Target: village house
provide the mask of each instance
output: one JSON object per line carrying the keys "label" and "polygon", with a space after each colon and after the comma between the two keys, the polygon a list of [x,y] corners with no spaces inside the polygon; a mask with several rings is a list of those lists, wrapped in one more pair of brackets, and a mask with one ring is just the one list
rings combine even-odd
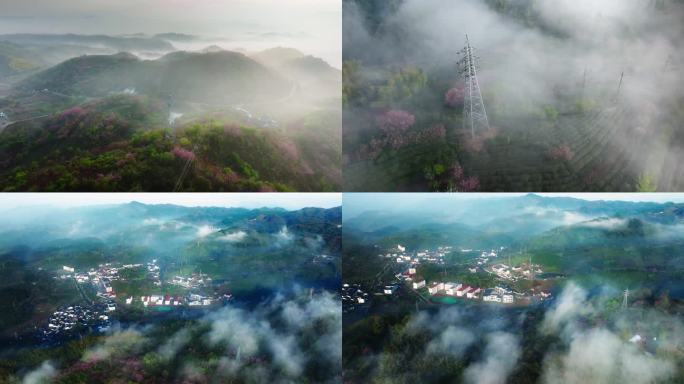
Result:
{"label": "village house", "polygon": [[445,291],[447,295],[454,296],[456,295],[456,291],[463,286],[462,285],[461,283],[455,284],[457,283],[446,283],[445,286]]}
{"label": "village house", "polygon": [[483,301],[492,302],[500,302],[502,301],[501,296],[497,295],[492,289],[487,289],[484,294],[483,297]]}
{"label": "village house", "polygon": [[433,295],[441,291],[444,291],[444,283],[442,282],[434,282],[428,287],[428,291],[430,295]]}
{"label": "village house", "polygon": [[462,285],[462,286],[456,289],[456,295],[457,297],[461,297],[465,295],[468,290],[469,292],[470,287],[467,285]]}
{"label": "village house", "polygon": [[397,287],[399,286],[395,285],[384,286],[383,293],[386,295],[391,295],[399,288]]}
{"label": "village house", "polygon": [[474,298],[478,298],[477,297],[481,291],[481,289],[477,287],[470,287],[470,288],[466,293],[466,297],[470,299]]}

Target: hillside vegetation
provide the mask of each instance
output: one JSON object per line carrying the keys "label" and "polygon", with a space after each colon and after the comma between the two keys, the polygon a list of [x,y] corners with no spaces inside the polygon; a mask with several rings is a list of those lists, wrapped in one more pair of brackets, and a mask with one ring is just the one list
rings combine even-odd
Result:
{"label": "hillside vegetation", "polygon": [[293,139],[277,131],[262,130],[228,121],[221,117],[200,119],[171,130],[167,128],[165,107],[162,102],[147,97],[118,95],[73,107],[50,117],[43,122],[18,123],[0,133],[0,153],[4,154],[0,168],[0,184],[4,190],[77,191],[171,191],[180,180],[179,189],[186,191],[300,190],[332,190],[340,180],[335,165],[339,158],[334,147],[325,150],[325,142],[330,140],[315,133],[335,124],[330,121],[334,116],[321,115],[307,122],[308,128]]}

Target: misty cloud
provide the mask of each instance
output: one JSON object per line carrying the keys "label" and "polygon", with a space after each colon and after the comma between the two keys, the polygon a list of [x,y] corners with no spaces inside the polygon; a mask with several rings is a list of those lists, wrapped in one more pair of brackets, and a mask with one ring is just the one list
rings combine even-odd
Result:
{"label": "misty cloud", "polygon": [[[226,307],[206,317],[204,322],[211,325],[206,337],[209,344],[215,346],[222,345],[236,353],[234,357],[228,357],[222,360],[219,370],[230,377],[245,375],[249,377],[256,375],[264,380],[279,373],[264,371],[254,371],[253,368],[244,366],[244,359],[267,354],[280,374],[293,378],[299,376],[311,360],[324,361],[332,370],[341,369],[341,341],[342,335],[340,302],[330,294],[324,293],[305,301],[285,300],[281,297],[275,299],[270,303],[250,312],[238,308]],[[314,336],[316,341],[304,350],[302,341]],[[281,329],[274,320],[274,315],[284,322],[285,328]]]}
{"label": "misty cloud", "polygon": [[[335,383],[340,381],[342,331],[341,304],[338,298],[330,293],[325,292],[315,295],[310,299],[306,296],[296,299],[289,299],[279,296],[250,310],[229,306],[210,312],[195,322],[188,322],[179,330],[169,337],[163,329],[152,326],[141,328],[115,329],[96,345],[85,351],[81,359],[85,363],[109,362],[115,364],[125,364],[145,357],[156,358],[167,364],[179,356],[182,360],[178,379],[187,379],[205,382],[243,381],[252,382],[298,382],[309,366],[324,367],[325,382]],[[23,382],[31,384],[41,383],[60,374],[52,364],[47,361],[26,375]],[[186,348],[197,347],[198,343],[204,347],[218,349],[224,356],[210,361],[192,360],[193,353],[187,353]],[[63,372],[68,372],[69,367],[65,367]]]}
{"label": "misty cloud", "polygon": [[584,227],[597,228],[609,229],[613,229],[623,227],[627,224],[627,220],[619,218],[602,218],[599,219],[583,222],[580,225]]}
{"label": "misty cloud", "polygon": [[520,347],[516,336],[503,332],[497,332],[487,336],[487,345],[483,355],[485,359],[468,367],[464,373],[466,383],[483,384],[502,384],[506,382],[508,376],[515,366],[520,356]]}
{"label": "misty cloud", "polygon": [[215,40],[238,39],[228,46],[232,49],[240,46],[255,51],[280,45],[292,46],[322,58],[337,67],[341,67],[341,21],[340,0],[298,0],[283,2],[278,0],[226,1],[197,1],[175,0],[171,1],[153,0],[142,3],[134,1],[96,1],[70,0],[57,3],[47,0],[39,0],[30,2],[2,2],[3,22],[0,26],[0,33],[71,33],[129,35],[136,33],[154,34],[172,32],[200,35]]}
{"label": "misty cloud", "polygon": [[209,235],[218,231],[219,229],[213,226],[209,225],[200,225],[202,226],[198,226],[196,236],[199,238],[203,238]]}
{"label": "misty cloud", "polygon": [[587,332],[580,333],[573,337],[569,350],[565,355],[548,358],[543,376],[544,382],[548,384],[554,384],[567,383],[572,384],[589,383],[628,383],[643,384],[661,382],[671,377],[676,369],[673,363],[639,351],[634,344],[623,341],[613,333],[605,329],[593,329]]}
{"label": "misty cloud", "polygon": [[289,231],[287,227],[288,226],[284,226],[279,232],[275,234],[276,239],[281,243],[285,243],[289,242],[293,240],[293,236]]}
{"label": "misty cloud", "polygon": [[119,357],[126,354],[130,354],[138,352],[149,341],[145,336],[143,331],[131,328],[123,330],[117,330],[105,338],[103,343],[86,351],[82,359],[85,361],[98,361],[114,357]]}
{"label": "misty cloud", "polygon": [[238,242],[242,241],[247,237],[247,233],[243,231],[239,230],[240,231],[231,232],[217,238],[219,240],[229,242]]}
{"label": "misty cloud", "polygon": [[44,361],[39,367],[25,375],[22,381],[23,384],[41,384],[45,383],[50,382],[53,377],[57,374],[57,371],[50,361]]}
{"label": "misty cloud", "polygon": [[164,344],[160,345],[158,349],[158,354],[165,360],[171,360],[177,354],[179,350],[183,347],[189,342],[191,338],[191,332],[187,329],[182,329],[179,331],[170,338],[164,342]]}
{"label": "misty cloud", "polygon": [[[671,354],[661,354],[656,351],[672,351],[674,346],[684,342],[681,332],[683,328],[681,319],[652,309],[634,308],[616,313],[606,319],[602,325],[591,326],[584,319],[594,316],[600,316],[601,309],[606,307],[603,293],[615,292],[609,287],[603,287],[598,297],[590,298],[584,289],[570,282],[566,287],[554,307],[547,311],[542,328],[545,332],[554,331],[560,334],[564,348],[548,353],[544,359],[543,382],[548,384],[569,383],[603,383],[626,382],[641,384],[663,382],[673,377],[676,371],[676,366]],[[647,352],[644,347],[628,341],[639,328],[650,334],[658,334],[664,331],[668,336],[659,341],[654,337],[656,353]]]}
{"label": "misty cloud", "polygon": [[573,323],[579,316],[588,314],[592,309],[586,305],[587,296],[587,292],[577,285],[571,282],[565,288],[558,298],[554,307],[546,313],[542,327],[547,332],[558,332],[562,327]]}
{"label": "misty cloud", "polygon": [[[666,10],[658,10],[653,1],[631,0],[581,1],[567,0],[505,1],[507,9],[530,5],[528,18],[536,20],[531,24],[497,13],[482,0],[406,0],[392,13],[385,15],[376,32],[368,33],[365,16],[353,2],[345,3],[344,36],[345,58],[360,60],[365,67],[364,78],[379,81],[386,69],[413,65],[424,68],[453,68],[468,35],[480,65],[478,75],[485,101],[497,100],[488,104],[491,124],[506,129],[516,117],[543,115],[544,107],[550,105],[570,110],[565,101],[569,92],[580,94],[580,84],[585,83],[579,99],[600,103],[605,118],[587,118],[586,126],[607,131],[617,125],[618,133],[609,136],[611,146],[629,154],[628,169],[634,174],[649,174],[664,188],[673,188],[681,183],[672,167],[684,157],[683,145],[675,139],[663,139],[660,134],[680,130],[678,104],[684,94],[680,86],[684,73],[684,39],[684,4],[668,1]],[[616,95],[622,73],[619,105],[612,102]],[[454,70],[453,82],[459,81]]]}
{"label": "misty cloud", "polygon": [[462,356],[466,349],[475,341],[475,337],[470,331],[450,325],[440,333],[438,337],[432,340],[428,343],[426,351],[432,354],[440,355],[445,353],[458,357]]}

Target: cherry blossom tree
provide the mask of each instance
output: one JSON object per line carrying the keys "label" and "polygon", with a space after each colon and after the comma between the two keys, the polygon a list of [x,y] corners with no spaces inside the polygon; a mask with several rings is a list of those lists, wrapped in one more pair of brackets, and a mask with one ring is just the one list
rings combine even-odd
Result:
{"label": "cherry blossom tree", "polygon": [[415,123],[415,116],[407,111],[401,110],[390,110],[376,117],[376,120],[378,126],[385,134],[392,135],[405,132],[409,128]]}
{"label": "cherry blossom tree", "polygon": [[173,154],[178,157],[185,160],[194,160],[196,157],[194,153],[192,151],[176,146],[172,151]]}
{"label": "cherry blossom tree", "polygon": [[452,108],[458,107],[463,105],[465,96],[465,92],[463,86],[457,86],[450,89],[445,93],[444,99],[445,105],[446,105]]}

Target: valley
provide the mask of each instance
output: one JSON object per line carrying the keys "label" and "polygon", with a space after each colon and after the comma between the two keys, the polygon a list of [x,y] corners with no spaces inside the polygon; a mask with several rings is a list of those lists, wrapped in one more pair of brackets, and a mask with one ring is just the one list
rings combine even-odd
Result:
{"label": "valley", "polygon": [[[315,191],[338,190],[341,183],[341,157],[339,93],[342,73],[324,61],[291,48],[277,47],[258,52],[232,51],[213,45],[194,51],[180,51],[168,37],[129,37],[109,36],[16,34],[0,36],[0,56],[11,62],[32,59],[33,65],[10,69],[0,74],[0,151],[6,160],[0,165],[0,187],[7,191],[135,191]],[[206,40],[198,36],[187,36],[197,46]],[[125,167],[134,160],[136,170]],[[218,140],[224,146],[208,145]]]}
{"label": "valley", "polygon": [[[255,348],[252,342],[229,337],[217,345],[198,335],[217,335],[223,322],[235,320],[260,343],[277,343],[283,336],[298,343],[286,347],[298,352],[312,335],[335,337],[335,330],[340,324],[337,293],[341,277],[341,208],[306,208],[291,210],[281,208],[201,207],[166,204],[147,204],[133,201],[125,204],[87,205],[68,209],[52,207],[20,207],[3,211],[7,221],[0,225],[0,289],[1,331],[0,374],[3,380],[20,377],[43,362],[60,367],[59,382],[68,382],[86,374],[115,380],[118,375],[164,381],[183,376],[183,372],[173,368],[172,359],[190,361],[197,357],[209,374],[217,369],[214,359],[223,356],[244,367],[233,375],[247,375],[251,369],[272,369],[274,374],[283,374],[268,346]],[[316,364],[329,367],[331,357],[322,351],[318,357],[307,357],[311,377],[325,378],[335,371],[316,372]],[[179,331],[184,341],[177,348],[188,348],[185,355],[157,350],[174,338]],[[313,329],[304,324],[284,325],[279,319],[292,322],[287,316],[310,316]],[[110,365],[134,360],[140,364],[123,371],[106,371]],[[190,332],[197,334],[197,341],[185,340]],[[286,374],[296,376],[303,374],[297,370]],[[129,341],[137,346],[131,350]]]}
{"label": "valley", "polygon": [[[432,197],[424,194],[402,194],[381,202],[371,193],[345,198],[343,268],[344,365],[352,382],[394,380],[415,380],[427,382],[450,380],[473,382],[481,363],[492,356],[480,345],[505,341],[506,355],[490,373],[501,377],[502,382],[536,382],[564,378],[574,382],[576,373],[567,371],[565,350],[597,341],[595,332],[602,332],[634,359],[670,366],[666,373],[656,370],[644,372],[666,382],[681,377],[681,370],[675,368],[680,360],[681,337],[676,334],[682,325],[681,313],[684,296],[684,275],[680,265],[684,240],[682,229],[682,203],[583,200],[581,193],[570,197],[551,197],[535,195],[465,197],[461,195]],[[588,370],[583,380],[596,381],[596,372]],[[623,373],[609,362],[612,377]]]}

